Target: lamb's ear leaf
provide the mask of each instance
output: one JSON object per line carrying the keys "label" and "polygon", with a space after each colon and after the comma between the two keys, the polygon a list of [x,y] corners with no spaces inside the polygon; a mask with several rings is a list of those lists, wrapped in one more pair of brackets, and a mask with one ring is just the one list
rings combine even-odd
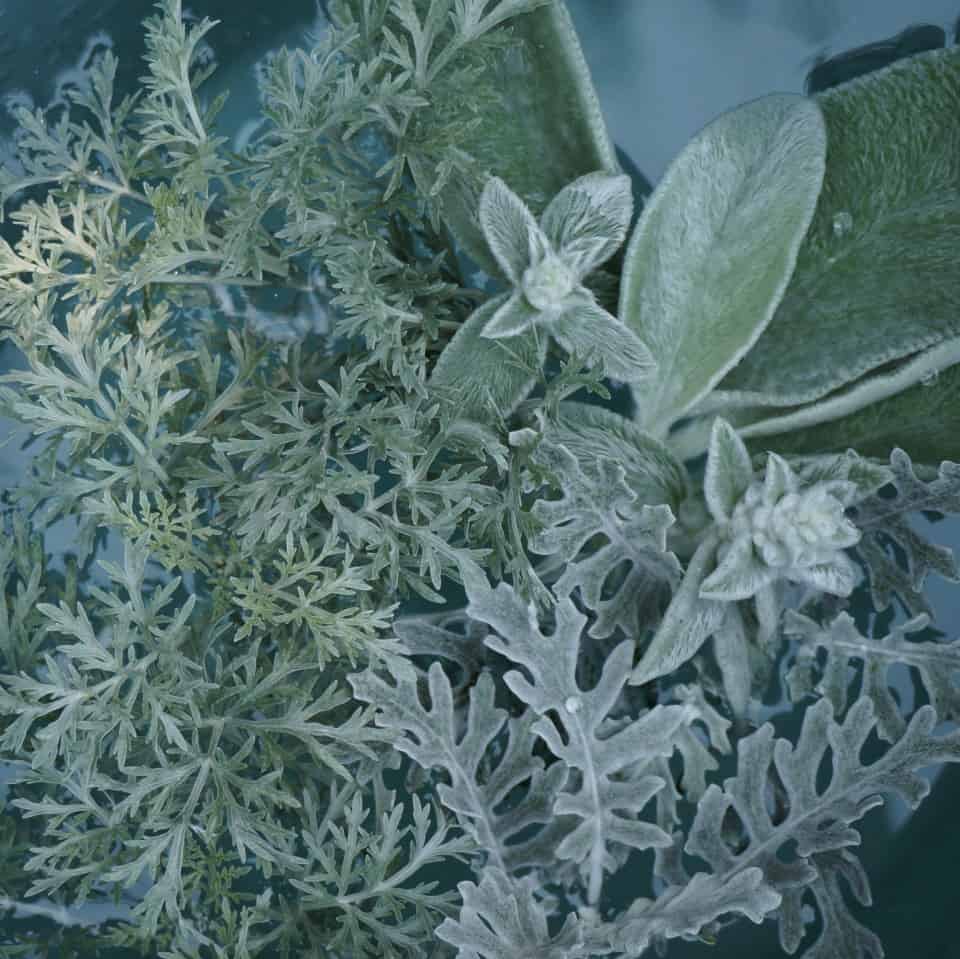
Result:
{"label": "lamb's ear leaf", "polygon": [[481,336],[481,331],[508,297],[507,293],[489,300],[468,317],[441,354],[427,384],[440,401],[455,409],[458,418],[492,422],[511,413],[530,390],[545,359],[547,340],[543,332],[533,329],[505,339],[492,339]]}
{"label": "lamb's ear leaf", "polygon": [[817,211],[798,256],[796,270],[774,318],[747,357],[719,384],[724,396],[740,404],[788,406],[817,399],[892,360],[912,354],[960,334],[960,273],[954,268],[960,251],[960,50],[956,47],[917,55],[817,96],[826,121],[829,143],[826,173]]}
{"label": "lamb's ear leaf", "polygon": [[[907,449],[920,461],[936,465],[944,457],[954,459],[960,444],[957,440],[956,417],[951,417],[956,391],[952,369],[960,363],[960,337],[956,337],[864,377],[813,402],[780,410],[762,406],[740,406],[732,395],[715,391],[697,410],[695,416],[671,434],[667,442],[676,457],[690,460],[705,450],[714,410],[718,410],[736,426],[740,436],[757,450],[769,448],[813,455],[837,450],[846,424],[858,424],[861,431],[867,423],[866,434],[858,433],[850,438],[859,441],[865,453],[885,459],[895,445]],[[724,399],[731,399],[734,405],[724,409]],[[930,450],[933,456],[919,453],[923,449]],[[779,445],[784,434],[793,434]]]}
{"label": "lamb's ear leaf", "polygon": [[559,403],[557,419],[549,425],[548,437],[555,443],[564,446],[582,463],[596,462],[602,458],[613,459],[623,467],[627,482],[641,504],[667,504],[675,514],[690,492],[690,483],[686,470],[662,443],[639,428],[635,422],[605,407],[573,401]]}
{"label": "lamb's ear leaf", "polygon": [[904,391],[875,402],[847,415],[803,428],[779,432],[768,427],[776,422],[772,419],[755,439],[749,426],[741,431],[749,447],[755,450],[773,448],[784,454],[809,455],[843,451],[851,447],[862,455],[886,460],[897,446],[906,451],[914,462],[935,467],[945,460],[960,461],[960,363],[948,368],[926,382],[917,383]]}
{"label": "lamb's ear leaf", "polygon": [[717,522],[726,522],[731,518],[735,507],[753,482],[753,471],[747,447],[730,424],[718,416],[712,428],[704,481],[704,494],[710,512]]}
{"label": "lamb's ear leaf", "polygon": [[[491,58],[487,67],[504,93],[501,103],[486,105],[461,149],[484,171],[501,177],[538,217],[543,212],[549,200],[574,179],[595,171],[620,172],[615,150],[604,123],[598,99],[569,13],[563,0],[554,0],[512,20],[511,25],[518,43],[507,62]],[[479,196],[454,176],[439,193],[442,216],[458,242],[475,261],[492,276],[501,274],[489,252],[477,219]],[[412,165],[419,188],[429,189],[436,173],[422,162]]]}
{"label": "lamb's ear leaf", "polygon": [[644,684],[674,671],[694,656],[706,640],[722,626],[725,606],[724,602],[700,598],[700,587],[715,564],[718,541],[715,536],[710,536],[701,543],[693,557],[653,639],[628,680],[631,685]]}
{"label": "lamb's ear leaf", "polygon": [[657,363],[656,373],[634,388],[641,424],[663,435],[671,423],[709,392],[754,344],[773,315],[793,271],[798,250],[813,215],[825,168],[826,132],[819,108],[808,97],[779,94],[757,99],[719,117],[702,130],[675,159],[645,207],[626,251],[621,283],[619,315],[649,347]]}

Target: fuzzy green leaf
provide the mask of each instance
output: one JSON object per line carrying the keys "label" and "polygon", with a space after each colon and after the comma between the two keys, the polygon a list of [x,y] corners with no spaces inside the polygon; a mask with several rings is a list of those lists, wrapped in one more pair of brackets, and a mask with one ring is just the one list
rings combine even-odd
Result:
{"label": "fuzzy green leaf", "polygon": [[[570,15],[563,0],[549,0],[512,22],[516,37],[523,43],[505,60],[491,59],[486,66],[504,96],[499,103],[491,104],[480,115],[461,149],[481,170],[501,177],[538,216],[559,191],[577,177],[599,170],[618,173],[619,167]],[[499,273],[497,262],[491,257],[477,220],[478,195],[463,183],[450,181],[439,194],[444,219],[470,256],[491,273]],[[420,179],[425,183],[429,180],[428,167],[421,168]],[[464,6],[482,7],[486,4],[473,2]]]}
{"label": "fuzzy green leaf", "polygon": [[488,422],[509,414],[522,401],[533,385],[546,355],[547,337],[543,331],[533,329],[504,340],[486,338],[482,334],[483,329],[507,298],[508,293],[490,299],[466,320],[443,351],[430,377],[429,386],[443,403],[460,417]]}
{"label": "fuzzy green leaf", "polygon": [[709,636],[719,629],[723,621],[724,603],[701,597],[700,592],[704,580],[715,563],[717,540],[711,536],[702,542],[688,565],[682,581],[672,599],[652,641],[631,673],[629,682],[637,686],[670,673],[694,656]]}
{"label": "fuzzy green leaf", "polygon": [[960,333],[960,280],[954,267],[960,251],[960,50],[951,48],[917,55],[817,96],[828,129],[827,169],[817,211],[799,254],[795,274],[770,325],[746,358],[723,381],[720,388],[731,402],[788,406],[818,398],[888,362],[950,339]]}
{"label": "fuzzy green leaf", "polygon": [[795,95],[774,95],[753,101],[716,119],[691,141],[674,161],[646,205],[627,248],[621,286],[619,315],[649,347],[658,366],[655,374],[635,391],[640,422],[651,431],[663,435],[674,421],[712,389],[756,341],[774,313],[793,270],[799,246],[812,217],[823,176],[826,143],[824,123],[815,103]]}

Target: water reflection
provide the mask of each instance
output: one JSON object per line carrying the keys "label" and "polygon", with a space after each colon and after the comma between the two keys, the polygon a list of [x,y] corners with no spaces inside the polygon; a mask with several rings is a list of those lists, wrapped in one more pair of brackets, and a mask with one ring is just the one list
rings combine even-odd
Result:
{"label": "water reflection", "polygon": [[[822,44],[840,25],[842,17],[837,0],[808,0],[804,3],[798,3],[793,0],[779,0],[775,21],[808,44]],[[845,6],[849,14],[851,4],[847,2]]]}

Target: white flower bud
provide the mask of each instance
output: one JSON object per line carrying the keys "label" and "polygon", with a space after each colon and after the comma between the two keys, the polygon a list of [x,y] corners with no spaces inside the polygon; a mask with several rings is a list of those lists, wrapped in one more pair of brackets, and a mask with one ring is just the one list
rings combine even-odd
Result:
{"label": "white flower bud", "polygon": [[531,306],[538,310],[543,311],[559,306],[578,284],[575,276],[563,259],[550,251],[543,259],[527,268],[522,278],[523,293]]}
{"label": "white flower bud", "polygon": [[844,504],[826,484],[819,484],[805,491],[785,493],[775,502],[765,502],[762,483],[754,483],[736,506],[730,524],[730,539],[745,537],[751,540],[760,559],[769,567],[788,569],[808,568],[830,562],[838,551],[855,544],[860,538],[859,530],[846,518]]}

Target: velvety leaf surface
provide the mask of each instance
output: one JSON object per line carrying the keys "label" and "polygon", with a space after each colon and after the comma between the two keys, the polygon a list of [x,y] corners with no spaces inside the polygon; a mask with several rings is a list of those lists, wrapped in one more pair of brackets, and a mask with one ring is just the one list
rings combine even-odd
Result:
{"label": "velvety leaf surface", "polygon": [[640,685],[669,674],[692,658],[711,634],[721,628],[724,616],[723,602],[700,598],[700,588],[715,559],[717,541],[711,538],[704,541],[695,553],[654,637],[640,661],[632,671],[629,682],[634,685]]}
{"label": "velvety leaf surface", "polygon": [[828,128],[827,170],[815,217],[798,256],[796,271],[772,322],[746,358],[722,380],[721,389],[739,402],[789,405],[815,399],[881,365],[955,336],[960,330],[960,273],[955,269],[960,246],[960,51],[952,48],[920,55],[817,96]]}
{"label": "velvety leaf surface", "polygon": [[661,432],[708,392],[749,349],[772,317],[793,270],[797,252],[812,217],[823,178],[826,133],[818,107],[809,99],[792,95],[775,95],[758,99],[719,117],[700,132],[673,162],[644,209],[625,254],[619,315],[650,348],[659,368],[636,392],[639,421],[652,432]]}
{"label": "velvety leaf surface", "polygon": [[[539,215],[553,196],[576,177],[598,170],[619,171],[614,148],[605,127],[599,104],[570,16],[562,0],[556,0],[514,20],[515,34],[525,42],[524,50],[505,65],[491,62],[489,69],[501,73],[499,88],[508,91],[505,104],[481,112],[466,151],[484,170],[499,176]],[[441,193],[444,217],[462,247],[488,272],[498,273],[475,216],[479,199],[460,183],[450,182]]]}
{"label": "velvety leaf surface", "polygon": [[548,339],[542,332],[534,330],[524,332],[507,340],[488,339],[480,335],[483,328],[506,298],[505,294],[488,301],[465,321],[441,355],[431,375],[429,385],[443,401],[455,405],[459,417],[486,420],[509,414],[524,397],[534,383],[536,370],[543,364]]}
{"label": "velvety leaf surface", "polygon": [[751,438],[749,427],[743,431],[752,450],[776,449],[786,454],[809,454],[841,451],[851,447],[863,455],[886,459],[894,448],[903,448],[915,462],[936,465],[945,460],[960,461],[960,365],[945,370],[929,381],[918,383],[900,393],[881,400],[848,415],[803,429]]}
{"label": "velvety leaf surface", "polygon": [[571,401],[560,404],[558,421],[550,426],[550,440],[564,446],[583,464],[603,458],[613,459],[623,467],[629,487],[637,494],[638,501],[645,504],[667,504],[675,512],[688,493],[689,481],[682,465],[662,443],[642,430],[632,421],[604,407]]}

